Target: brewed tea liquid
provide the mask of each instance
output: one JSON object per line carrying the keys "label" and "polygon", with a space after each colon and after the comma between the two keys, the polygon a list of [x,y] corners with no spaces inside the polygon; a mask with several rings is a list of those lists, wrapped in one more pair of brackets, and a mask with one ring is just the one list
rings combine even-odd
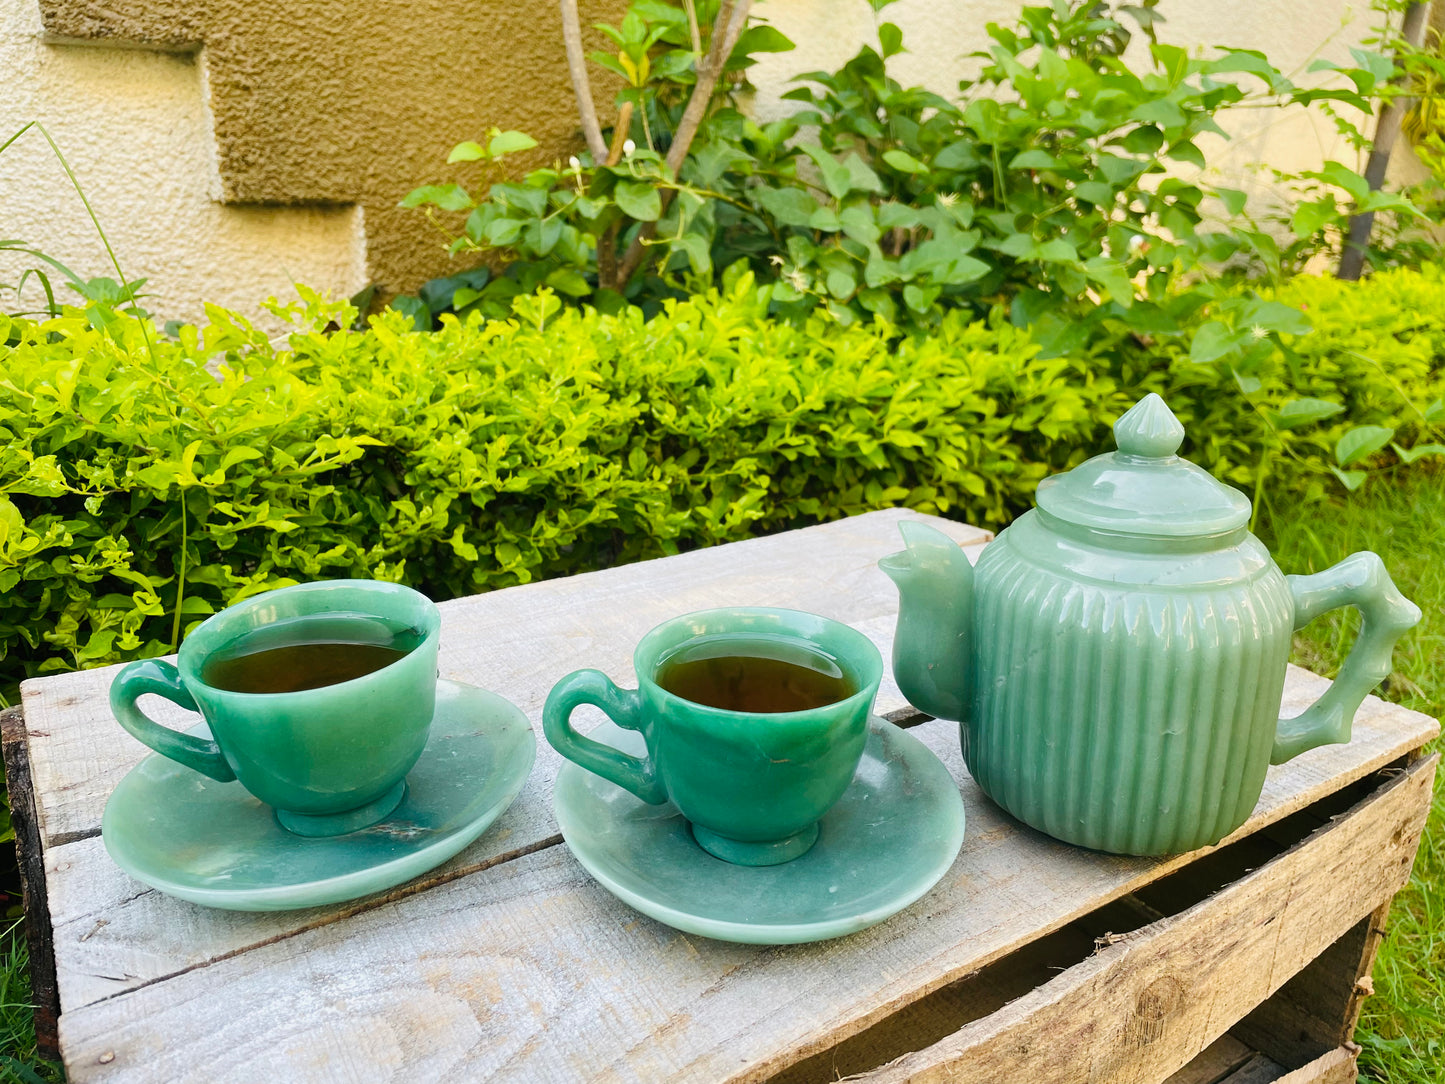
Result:
{"label": "brewed tea liquid", "polygon": [[732,711],[756,713],[776,713],[809,710],[845,699],[857,691],[834,659],[795,643],[777,644],[722,637],[683,647],[662,661],[654,679],[663,689],[691,702]]}
{"label": "brewed tea liquid", "polygon": [[202,669],[202,681],[214,688],[245,693],[286,693],[322,687],[360,678],[404,657],[422,641],[423,635],[414,628],[397,628],[380,619],[369,615],[332,613],[284,620],[250,633],[208,658]]}

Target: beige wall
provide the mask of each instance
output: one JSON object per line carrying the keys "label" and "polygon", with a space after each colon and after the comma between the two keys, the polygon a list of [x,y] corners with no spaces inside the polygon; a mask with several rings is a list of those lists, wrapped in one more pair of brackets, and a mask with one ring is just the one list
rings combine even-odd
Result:
{"label": "beige wall", "polygon": [[[442,163],[449,146],[494,124],[525,128],[545,141],[533,164],[570,152],[578,141],[555,0],[487,0],[477,5],[444,0],[303,0],[0,0],[0,71],[8,76],[0,104],[0,140],[28,119],[43,119],[74,163],[130,274],[149,276],[153,310],[163,317],[196,318],[203,298],[255,313],[260,298],[287,293],[293,279],[348,294],[370,280],[398,290],[453,267],[423,217],[395,206],[413,185],[450,175]],[[1305,64],[1316,51],[1342,61],[1365,29],[1365,3],[1328,0],[1164,0],[1165,39],[1184,44],[1226,42],[1263,49],[1286,71]],[[102,250],[43,141],[31,134],[0,157],[0,237],[28,237],[86,274],[106,273]],[[766,57],[753,71],[760,116],[778,115],[791,73],[840,65],[874,29],[866,0],[760,0],[754,10],[798,42],[797,52]],[[893,62],[896,77],[950,93],[969,66],[963,55],[984,44],[984,23],[1013,20],[1019,0],[899,0],[884,16],[903,26],[910,51]],[[1247,170],[1261,159],[1285,168],[1307,167],[1327,155],[1351,157],[1331,128],[1296,117],[1248,113],[1228,153],[1217,158],[1225,173],[1263,191]],[[583,0],[584,26],[621,10],[626,0]],[[0,257],[0,282],[16,266]]]}
{"label": "beige wall", "polygon": [[[30,119],[41,119],[64,152],[131,277],[149,276],[147,306],[161,317],[200,317],[202,298],[253,313],[266,295],[288,295],[293,278],[350,292],[364,282],[364,232],[359,209],[350,206],[273,208],[223,205],[212,200],[213,150],[196,57],[139,50],[43,45],[40,17],[31,0],[0,0],[0,73],[4,73],[0,107],[0,143]],[[103,248],[61,166],[38,131],[32,130],[0,155],[0,238],[25,238],[85,276],[111,274]],[[10,282],[32,261],[0,253],[0,282]],[[40,296],[31,284],[24,295],[32,301]]]}

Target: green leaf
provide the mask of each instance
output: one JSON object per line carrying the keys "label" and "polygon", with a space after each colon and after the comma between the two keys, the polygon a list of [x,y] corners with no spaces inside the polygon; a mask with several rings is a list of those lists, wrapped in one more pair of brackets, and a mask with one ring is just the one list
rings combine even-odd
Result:
{"label": "green leaf", "polygon": [[1426,456],[1445,456],[1445,444],[1435,443],[1420,444],[1408,449],[1403,448],[1397,444],[1391,443],[1391,447],[1405,464],[1411,464]]}
{"label": "green leaf", "polygon": [[780,53],[796,49],[795,43],[775,27],[764,24],[757,24],[748,27],[739,38],[733,50],[733,57],[744,56],[756,53]]}
{"label": "green leaf", "polygon": [[1281,429],[1290,429],[1320,421],[1343,412],[1345,407],[1331,401],[1309,397],[1304,397],[1288,401],[1283,404],[1275,416],[1275,425]]}
{"label": "green leaf", "polygon": [[1341,216],[1333,195],[1328,195],[1320,199],[1302,202],[1297,206],[1291,218],[1291,230],[1297,238],[1306,239],[1314,236],[1320,229]]}
{"label": "green leaf", "polygon": [[1034,253],[1035,258],[1049,262],[1057,262],[1071,263],[1078,260],[1078,253],[1073,245],[1063,239],[1054,239],[1039,245]]}
{"label": "green leaf", "polygon": [[662,214],[660,191],[651,185],[637,181],[620,181],[613,190],[613,199],[624,213],[635,220],[647,222],[656,221]]}
{"label": "green leaf", "polygon": [[1367,480],[1368,472],[1356,470],[1344,471],[1330,464],[1329,469],[1351,493],[1356,490]]}
{"label": "green leaf", "polygon": [[1240,336],[1222,323],[1217,321],[1209,321],[1198,328],[1193,337],[1190,348],[1190,356],[1192,361],[1203,364],[1216,361],[1235,351],[1242,341]]}
{"label": "green leaf", "polygon": [[1021,152],[1013,157],[1007,167],[1014,170],[1031,169],[1052,169],[1058,165],[1057,159],[1040,149],[1030,149]]}
{"label": "green leaf", "polygon": [[919,313],[926,313],[934,302],[940,292],[940,288],[936,286],[922,287],[912,284],[905,286],[903,292],[905,303],[909,309]]}
{"label": "green leaf", "polygon": [[1336,443],[1335,452],[1336,461],[1342,468],[1347,467],[1380,451],[1391,441],[1395,433],[1395,428],[1374,425],[1365,425],[1352,428],[1342,435]]}
{"label": "green leaf", "polygon": [[1075,197],[1097,206],[1111,206],[1117,198],[1117,190],[1111,186],[1099,181],[1087,181],[1079,184],[1073,189]]}
{"label": "green leaf", "polygon": [[891,22],[885,22],[879,28],[879,37],[883,58],[889,58],[903,51],[903,35],[901,29]]}
{"label": "green leaf", "polygon": [[503,155],[533,149],[539,145],[537,141],[523,132],[512,130],[507,130],[499,133],[491,138],[488,143],[487,152],[491,157],[499,157]]}
{"label": "green leaf", "polygon": [[846,271],[840,268],[829,272],[825,280],[828,291],[839,300],[847,300],[856,291],[856,281],[851,271]]}
{"label": "green leaf", "polygon": [[783,225],[796,226],[808,226],[810,218],[819,208],[816,200],[800,187],[758,187],[749,193],[763,208]]}
{"label": "green leaf", "polygon": [[1337,161],[1327,161],[1318,172],[1320,179],[1345,190],[1357,202],[1364,200],[1370,192],[1369,183],[1364,177]]}
{"label": "green leaf", "polygon": [[842,199],[852,188],[852,180],[850,170],[821,147],[811,144],[803,144],[802,149],[817,166],[821,175],[826,189],[836,199]]}
{"label": "green leaf", "polygon": [[1434,401],[1425,408],[1424,415],[1427,422],[1433,424],[1445,419],[1445,397]]}
{"label": "green leaf", "polygon": [[686,253],[690,265],[693,271],[700,275],[712,273],[711,247],[706,237],[696,233],[688,233],[674,240],[673,247]]}
{"label": "green leaf", "polygon": [[400,202],[402,207],[413,208],[425,205],[432,205],[447,211],[458,211],[470,209],[474,204],[466,190],[456,183],[443,185],[426,185],[413,190]]}
{"label": "green leaf", "polygon": [[1204,70],[1208,74],[1244,73],[1257,75],[1272,85],[1281,74],[1273,67],[1263,53],[1252,50],[1230,49],[1221,57],[1206,64]]}
{"label": "green leaf", "polygon": [[1219,188],[1215,190],[1215,194],[1223,204],[1227,212],[1234,217],[1243,212],[1247,203],[1247,194],[1241,190],[1230,188]]}
{"label": "green leaf", "polygon": [[1312,332],[1313,325],[1307,316],[1297,307],[1274,301],[1255,301],[1246,306],[1240,317],[1240,323],[1251,329],[1258,327],[1270,332],[1301,336]]}
{"label": "green leaf", "polygon": [[569,296],[578,298],[588,296],[592,291],[591,285],[581,272],[573,268],[558,268],[547,275],[546,281],[547,285]]}
{"label": "green leaf", "polygon": [[881,180],[873,169],[856,153],[850,153],[844,160],[843,165],[848,174],[851,190],[871,192],[881,194],[886,190]]}
{"label": "green leaf", "polygon": [[818,207],[809,218],[807,223],[810,228],[826,232],[838,232],[842,227],[839,215],[830,207]]}
{"label": "green leaf", "polygon": [[909,229],[920,224],[921,216],[917,208],[896,202],[890,201],[879,205],[878,210],[878,224],[882,229],[887,230],[898,228]]}
{"label": "green leaf", "polygon": [[838,216],[842,229],[849,237],[864,244],[872,244],[877,242],[882,234],[870,204],[863,203],[847,206]]}
{"label": "green leaf", "polygon": [[885,152],[882,156],[883,160],[895,169],[905,173],[916,174],[923,174],[928,172],[928,167],[917,159],[901,150],[894,149]]}
{"label": "green leaf", "polygon": [[487,150],[475,141],[465,141],[455,146],[448,156],[447,161],[449,163],[476,161],[487,157]]}
{"label": "green leaf", "polygon": [[1183,127],[1186,122],[1185,114],[1176,103],[1167,99],[1161,98],[1141,103],[1129,113],[1130,118],[1146,123],[1158,125],[1166,129],[1175,129]]}

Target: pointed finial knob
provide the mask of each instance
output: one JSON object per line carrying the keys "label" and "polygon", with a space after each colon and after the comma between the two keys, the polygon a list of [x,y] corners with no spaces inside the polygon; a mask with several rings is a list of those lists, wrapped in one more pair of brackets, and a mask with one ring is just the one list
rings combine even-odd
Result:
{"label": "pointed finial knob", "polygon": [[1126,454],[1161,459],[1176,454],[1185,434],[1185,429],[1158,394],[1151,392],[1114,423],[1113,429],[1119,451]]}

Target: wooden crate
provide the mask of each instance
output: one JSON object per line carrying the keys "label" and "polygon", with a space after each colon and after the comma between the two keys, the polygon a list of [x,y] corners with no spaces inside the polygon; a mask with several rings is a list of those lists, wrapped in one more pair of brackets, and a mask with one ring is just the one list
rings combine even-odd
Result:
{"label": "wooden crate", "polygon": [[[516,803],[480,841],[431,875],[366,900],[301,912],[254,914],[208,911],[143,888],[108,862],[99,839],[99,814],[112,787],[145,753],[108,715],[109,669],[25,683],[23,711],[5,719],[5,750],[25,866],[41,1036],[60,1048],[71,1080],[265,1080],[810,1081],[990,1081],[1185,1082],[1347,1079],[1348,1045],[1389,900],[1407,878],[1430,799],[1435,760],[1416,754],[1439,730],[1434,720],[1372,698],[1360,710],[1351,744],[1321,748],[1271,771],[1254,816],[1221,846],[1163,860],[1100,855],[1055,842],[1009,819],[978,791],[962,766],[955,725],[916,716],[887,681],[877,705],[933,749],[960,783],[968,819],[963,853],[936,889],[893,919],[854,936],[804,947],[737,946],[685,935],[632,912],[593,882],[561,843],[549,805],[559,758],[542,742],[535,771]],[[652,624],[680,612],[718,605],[793,605],[855,624],[889,654],[897,596],[874,562],[898,546],[897,521],[915,514],[890,511],[704,551],[443,604],[442,674],[508,695],[537,725],[546,691],[566,671],[592,665],[630,683],[630,648]],[[1286,679],[1286,711],[1299,710],[1328,684],[1294,668]],[[930,519],[975,551],[989,536],[977,529]]]}

